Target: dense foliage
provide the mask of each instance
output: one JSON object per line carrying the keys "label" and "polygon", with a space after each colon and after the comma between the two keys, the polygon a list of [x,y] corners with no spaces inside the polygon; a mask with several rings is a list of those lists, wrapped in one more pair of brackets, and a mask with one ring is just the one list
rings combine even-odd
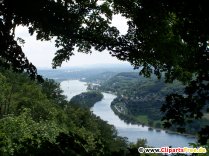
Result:
{"label": "dense foliage", "polygon": [[89,108],[93,107],[95,103],[102,100],[103,96],[103,94],[99,92],[93,91],[87,91],[89,92],[85,92],[80,94],[73,97],[72,98],[70,101],[71,104],[80,105],[78,106]]}
{"label": "dense foliage", "polygon": [[[127,60],[136,66],[143,66],[141,73],[149,77],[153,72],[159,77],[161,77],[162,73],[165,73],[165,80],[168,82],[172,82],[176,79],[181,80],[187,84],[183,95],[174,93],[169,95],[161,109],[164,114],[163,120],[165,121],[164,127],[175,127],[182,132],[187,122],[196,119],[203,118],[205,107],[208,108],[207,102],[208,104],[209,78],[209,73],[208,69],[209,61],[208,57],[209,53],[208,42],[209,44],[209,11],[207,7],[208,3],[208,0],[194,1],[184,0],[180,1],[172,0],[167,1],[165,0],[128,0],[130,1],[112,0],[114,11],[121,14],[128,19],[127,23],[129,27],[127,34],[119,38],[121,43],[113,47],[113,54],[123,60]],[[200,132],[200,137],[207,138],[209,130],[208,125]],[[202,140],[200,139],[201,143],[206,144],[207,139]]]}
{"label": "dense foliage", "polygon": [[[126,139],[117,136],[117,132],[115,128],[91,113],[89,109],[85,109],[71,104],[65,100],[65,97],[61,95],[61,91],[58,84],[55,81],[46,79],[44,83],[40,84],[30,80],[25,74],[17,74],[10,71],[4,71],[1,71],[0,78],[1,89],[0,94],[0,106],[1,110],[0,127],[0,155],[78,155],[115,155],[120,154],[130,155],[129,146]],[[137,150],[134,152],[138,153]]]}
{"label": "dense foliage", "polygon": [[1,44],[0,61],[1,65],[6,67],[10,66],[17,71],[27,71],[34,79],[37,75],[36,68],[27,60],[18,42],[21,44],[25,41],[20,38],[15,39],[15,28],[20,25],[23,26],[27,26],[30,34],[36,34],[38,40],[49,40],[54,37],[56,42],[55,46],[59,48],[54,59],[53,64],[54,67],[61,65],[62,61],[69,60],[73,53],[74,48],[78,46],[78,51],[89,52],[92,45],[98,50],[104,50],[106,46],[101,39],[103,39],[107,42],[111,42],[112,39],[119,34],[118,30],[114,27],[109,26],[112,13],[108,2],[103,3],[101,4],[96,1],[87,1],[89,0],[80,1],[44,0],[36,0],[29,2],[26,0],[2,0],[0,3],[0,46]]}
{"label": "dense foliage", "polygon": [[[15,28],[20,25],[27,26],[30,34],[36,33],[37,39],[44,40],[49,40],[54,37],[57,47],[59,48],[53,61],[53,67],[60,66],[64,60],[69,60],[76,46],[80,52],[90,53],[92,46],[97,50],[102,51],[108,49],[112,56],[116,56],[119,60],[126,60],[136,67],[143,66],[141,73],[149,77],[153,72],[159,77],[165,72],[165,81],[172,82],[175,78],[187,83],[184,94],[170,94],[166,99],[165,103],[161,109],[164,113],[165,127],[177,126],[177,128],[183,132],[185,123],[191,120],[202,118],[209,98],[209,74],[208,69],[209,61],[208,57],[209,53],[208,42],[209,44],[209,17],[208,0],[197,1],[181,0],[183,1],[169,0],[107,0],[103,2],[83,0],[66,1],[60,0],[34,0],[29,2],[28,0],[0,0],[0,65],[21,72],[25,71],[30,74],[30,78],[42,80],[37,74],[36,69],[28,60],[25,56],[18,42],[23,43],[25,41],[19,38],[15,39]],[[120,14],[127,18],[128,30],[125,35],[120,35],[118,30],[110,25],[113,14]],[[209,136],[209,125],[201,131],[200,136]],[[204,139],[204,141],[200,140],[203,144],[208,140]],[[3,108],[7,111],[7,108]]]}

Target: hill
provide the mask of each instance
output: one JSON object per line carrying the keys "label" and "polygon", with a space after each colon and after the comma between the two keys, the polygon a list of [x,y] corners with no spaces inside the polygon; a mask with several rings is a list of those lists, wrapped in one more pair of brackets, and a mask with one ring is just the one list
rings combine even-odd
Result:
{"label": "hill", "polygon": [[[147,125],[158,128],[162,128],[162,124],[161,119],[163,115],[160,110],[163,103],[164,103],[166,95],[173,93],[183,93],[183,89],[184,87],[182,83],[175,81],[171,84],[169,83],[165,83],[162,78],[160,80],[153,76],[150,78],[146,78],[141,76],[135,72],[124,72],[118,74],[101,84],[100,90],[113,93],[117,95],[117,98],[112,102],[111,106],[114,112],[122,119],[129,123],[138,123]],[[189,125],[188,124],[187,131],[189,133],[196,133],[198,128],[199,129],[208,122],[205,118],[199,121],[195,121]]]}
{"label": "hill", "polygon": [[[30,80],[26,74],[15,73],[11,71],[1,69],[0,72],[0,149],[0,155],[38,155],[55,155],[60,156],[66,155],[79,156],[90,155],[95,156],[99,155],[103,156],[114,155],[132,155],[127,142],[125,138],[119,137],[115,128],[94,115],[89,109],[80,107],[78,105],[74,105],[67,101],[65,96],[62,95],[62,91],[59,84],[53,80],[47,79],[42,83]],[[135,154],[139,153],[138,152],[136,147],[134,147]],[[97,96],[101,98],[100,94]]]}

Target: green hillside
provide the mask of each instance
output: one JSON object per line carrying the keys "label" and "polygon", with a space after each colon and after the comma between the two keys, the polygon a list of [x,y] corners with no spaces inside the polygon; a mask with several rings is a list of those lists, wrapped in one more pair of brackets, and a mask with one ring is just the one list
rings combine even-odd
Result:
{"label": "green hillside", "polygon": [[65,96],[62,95],[62,91],[59,84],[52,80],[47,79],[42,83],[30,80],[26,74],[20,74],[5,70],[1,70],[0,73],[0,147],[0,155],[8,156],[11,155],[30,155],[34,156],[45,155],[55,155],[57,156],[62,155],[82,156],[89,155],[93,156],[124,155],[129,155],[138,154],[137,147],[132,145],[130,146],[126,139],[118,136],[115,128],[94,115],[92,113],[89,109],[73,105],[66,100]]}
{"label": "green hillside", "polygon": [[[123,73],[120,73],[108,80],[103,83],[100,88],[102,91],[111,92],[117,95],[117,98],[112,102],[111,106],[113,110],[120,118],[124,120],[128,123],[138,123],[147,125],[158,128],[163,128],[162,125],[161,119],[163,115],[160,110],[162,105],[165,101],[165,97],[170,93],[178,93],[182,94],[184,86],[181,82],[175,81],[171,84],[169,83],[165,83],[163,79],[160,80],[153,76],[151,78],[147,78],[140,76],[135,72],[127,72]],[[201,119],[203,120],[193,122],[188,125],[187,130],[188,133],[195,133],[204,125],[209,121],[205,119]]]}

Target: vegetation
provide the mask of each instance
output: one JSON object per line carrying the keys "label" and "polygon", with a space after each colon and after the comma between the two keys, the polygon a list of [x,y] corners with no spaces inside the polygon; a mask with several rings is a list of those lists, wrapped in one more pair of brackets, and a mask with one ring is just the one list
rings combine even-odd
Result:
{"label": "vegetation", "polygon": [[[1,110],[0,127],[0,155],[77,155],[121,155],[121,154],[130,155],[129,146],[126,139],[117,136],[117,132],[115,128],[91,113],[89,109],[87,109],[73,105],[65,100],[65,97],[61,95],[61,91],[58,84],[55,81],[46,79],[42,84],[30,80],[25,74],[19,74],[6,70],[1,70],[0,79],[1,86],[0,97]],[[94,95],[96,93],[90,93],[90,95]],[[101,98],[100,94],[97,95]]]}
{"label": "vegetation", "polygon": [[[21,72],[26,71],[32,79],[42,80],[37,73],[36,69],[29,61],[24,54],[20,45],[24,43],[24,40],[20,38],[15,39],[15,28],[20,25],[27,26],[30,34],[36,33],[37,39],[42,40],[49,40],[55,37],[55,46],[59,48],[53,61],[53,67],[61,66],[63,61],[68,61],[73,54],[73,50],[77,47],[79,52],[90,53],[93,46],[97,51],[109,50],[111,55],[119,59],[128,61],[137,68],[143,66],[141,73],[149,77],[153,72],[160,78],[164,72],[166,82],[172,82],[176,79],[180,80],[186,84],[185,92],[180,94],[174,93],[167,96],[165,103],[161,109],[164,114],[163,118],[165,127],[174,127],[183,132],[185,124],[193,120],[202,118],[205,110],[208,110],[208,105],[209,75],[208,69],[209,61],[208,57],[209,53],[208,43],[209,39],[209,17],[208,4],[207,0],[197,1],[181,0],[183,1],[147,0],[107,0],[100,3],[96,0],[89,1],[85,0],[81,1],[77,0],[73,1],[53,0],[35,0],[28,2],[28,0],[2,0],[0,3],[0,65]],[[113,14],[119,14],[127,18],[128,32],[122,36],[115,27],[110,26]],[[203,144],[206,144],[209,137],[209,126],[207,126],[199,132],[200,137],[199,141]],[[10,100],[6,105],[3,111],[10,112]]]}
{"label": "vegetation", "polygon": [[71,98],[73,99],[70,100],[71,104],[80,105],[78,106],[89,108],[93,107],[95,103],[102,100],[103,96],[103,94],[99,92],[93,91],[87,91],[89,92],[82,93]]}
{"label": "vegetation", "polygon": [[88,0],[81,1],[77,0],[75,1],[35,0],[30,3],[26,0],[19,0],[15,1],[11,0],[2,0],[0,4],[0,38],[1,42],[0,45],[1,49],[0,58],[0,64],[8,68],[11,66],[14,70],[21,72],[25,70],[30,74],[32,78],[37,78],[37,73],[36,68],[31,64],[25,56],[20,45],[26,42],[21,38],[15,38],[15,28],[20,25],[28,27],[28,30],[31,35],[35,34],[38,40],[48,40],[55,39],[55,46],[60,50],[57,50],[56,55],[53,61],[53,66],[56,67],[61,65],[64,60],[68,61],[73,54],[73,50],[78,46],[78,51],[86,52],[90,52],[92,45],[97,50],[103,51],[106,47],[101,39],[103,39],[111,43],[112,39],[120,33],[115,27],[109,26],[112,17],[112,13],[109,7],[110,3],[107,2],[100,4],[95,1],[86,1]]}
{"label": "vegetation", "polygon": [[[182,93],[184,88],[183,84],[177,81],[171,84],[166,84],[163,80],[159,80],[153,76],[149,79],[143,77],[139,77],[137,73],[133,72],[120,73],[105,82],[101,85],[100,89],[104,91],[110,91],[117,94],[117,98],[112,102],[111,107],[116,114],[122,119],[129,123],[138,123],[147,125],[153,127],[159,128],[163,128],[162,124],[161,119],[163,115],[160,110],[162,106],[165,101],[165,97],[170,93]],[[208,120],[204,119],[200,120],[196,120],[192,123],[191,123],[186,126],[186,133],[196,134],[198,129],[199,130],[207,124]],[[171,129],[174,130],[176,129]]]}
{"label": "vegetation", "polygon": [[[129,28],[127,33],[119,39],[123,44],[117,44],[113,49],[114,55],[123,60],[127,60],[137,67],[138,66],[143,66],[141,73],[149,77],[153,72],[160,78],[164,73],[166,82],[172,82],[177,79],[185,83],[186,85],[184,93],[172,93],[168,95],[161,109],[163,113],[164,127],[172,127],[181,132],[185,131],[185,124],[194,120],[202,118],[205,110],[205,107],[208,108],[209,73],[208,68],[209,62],[208,58],[209,52],[208,44],[209,38],[209,30],[208,32],[209,21],[208,10],[206,6],[207,1],[190,1],[186,0],[180,1],[166,1],[162,0],[156,1],[149,0],[129,1],[123,1],[115,0],[113,4],[114,8],[117,13],[120,13],[128,19],[128,24]],[[209,137],[209,126],[205,126],[199,133],[199,140],[202,144],[206,144]]]}
{"label": "vegetation", "polygon": [[127,122],[138,122],[148,125],[148,122],[151,121],[159,122],[162,116],[160,109],[164,101],[166,95],[171,92],[182,92],[183,86],[180,82],[175,82],[175,84],[167,84],[160,80],[155,77],[148,79],[143,77],[139,77],[138,73],[134,72],[127,72],[125,73],[120,73],[110,79],[102,84],[100,88],[104,91],[110,91],[116,94],[117,98],[113,101],[111,106],[115,113],[116,113]]}

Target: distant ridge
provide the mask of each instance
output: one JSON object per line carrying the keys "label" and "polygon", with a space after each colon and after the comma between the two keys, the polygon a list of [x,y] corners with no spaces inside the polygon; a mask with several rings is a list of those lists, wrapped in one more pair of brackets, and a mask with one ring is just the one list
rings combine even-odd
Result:
{"label": "distant ridge", "polygon": [[54,69],[47,67],[38,67],[38,70],[60,70],[71,69],[86,68],[84,69],[89,68],[130,68],[131,70],[135,67],[132,66],[128,63],[123,63],[115,64],[117,63],[108,64],[103,63],[99,64],[93,64],[89,65],[73,66],[62,67],[55,69]]}

